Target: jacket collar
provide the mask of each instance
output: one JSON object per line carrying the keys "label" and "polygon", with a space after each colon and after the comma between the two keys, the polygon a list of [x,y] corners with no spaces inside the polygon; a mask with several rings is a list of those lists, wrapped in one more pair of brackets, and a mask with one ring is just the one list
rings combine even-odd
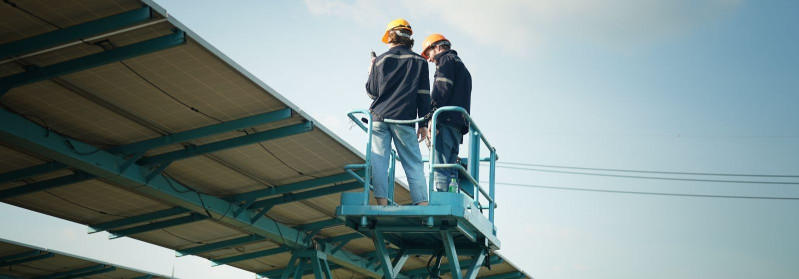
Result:
{"label": "jacket collar", "polygon": [[439,60],[446,55],[450,54],[457,55],[457,53],[455,50],[449,49],[451,50],[447,50],[438,54],[433,58],[436,62],[437,65],[439,61]]}

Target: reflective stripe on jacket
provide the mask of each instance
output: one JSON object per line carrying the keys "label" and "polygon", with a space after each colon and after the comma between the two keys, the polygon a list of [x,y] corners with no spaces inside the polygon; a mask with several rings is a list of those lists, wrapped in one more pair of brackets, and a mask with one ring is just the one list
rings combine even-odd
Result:
{"label": "reflective stripe on jacket", "polygon": [[[381,121],[385,119],[410,120],[427,115],[430,111],[430,97],[429,72],[427,62],[419,55],[413,52],[406,46],[398,46],[390,49],[376,58],[366,85],[367,94],[373,101],[370,107],[374,121]],[[419,123],[420,127],[427,127],[427,120]]]}
{"label": "reflective stripe on jacket", "polygon": [[[447,50],[440,53],[433,58],[437,61],[437,68],[434,76],[433,89],[431,95],[433,109],[446,106],[459,106],[470,112],[472,82],[470,73],[458,56],[456,51],[452,50]],[[449,124],[459,128],[463,134],[467,133],[469,128],[466,118],[459,112],[443,112],[438,116],[437,123]]]}

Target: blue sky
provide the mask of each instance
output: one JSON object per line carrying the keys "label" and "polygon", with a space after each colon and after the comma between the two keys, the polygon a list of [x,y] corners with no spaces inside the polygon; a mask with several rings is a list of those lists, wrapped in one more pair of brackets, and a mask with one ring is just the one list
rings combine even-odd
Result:
{"label": "blue sky", "polygon": [[[502,162],[623,169],[689,172],[799,175],[799,51],[799,2],[724,0],[702,1],[636,0],[530,1],[341,1],[213,1],[157,0],[176,18],[354,146],[363,150],[364,135],[347,122],[346,111],[370,105],[364,91],[369,50],[386,51],[380,40],[386,23],[400,16],[411,22],[418,45],[431,32],[441,33],[449,38],[474,77],[472,114],[499,153]],[[799,276],[799,220],[792,213],[799,211],[799,201],[677,197],[569,191],[497,185],[497,219],[503,254],[535,278],[794,278]],[[717,195],[799,197],[799,186],[634,179],[499,169],[497,182],[612,190]],[[117,245],[119,249],[144,246],[155,251],[152,262],[114,254],[119,263],[162,273],[171,273],[169,262],[177,265],[176,275],[187,277],[251,278],[228,267],[207,268],[210,264],[200,259],[172,259],[169,251],[130,240],[109,241],[59,233],[34,239],[14,230],[4,230],[0,236],[47,247],[83,250],[103,257],[100,245]],[[41,223],[57,232],[83,230],[81,226],[42,217]],[[2,214],[34,215],[2,204]],[[798,181],[789,179],[753,178],[749,180]],[[739,177],[701,177],[731,180],[747,180]],[[81,249],[62,240],[98,249]]]}

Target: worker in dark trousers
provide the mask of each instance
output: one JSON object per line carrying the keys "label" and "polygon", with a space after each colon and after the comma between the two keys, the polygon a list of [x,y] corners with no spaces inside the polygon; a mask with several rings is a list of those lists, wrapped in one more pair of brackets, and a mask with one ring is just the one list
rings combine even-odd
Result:
{"label": "worker in dark trousers", "polygon": [[[470,73],[458,55],[456,51],[451,49],[451,43],[442,34],[431,34],[423,42],[421,55],[430,62],[435,63],[436,67],[431,95],[432,103],[432,110],[446,106],[454,106],[463,107],[468,113],[470,109],[472,82]],[[435,163],[455,164],[458,157],[459,146],[463,141],[463,135],[469,131],[469,122],[461,112],[442,112],[436,120],[436,127],[430,127],[430,132],[435,129],[436,135],[436,141],[435,145],[436,157],[431,159]],[[456,190],[458,171],[452,168],[444,169],[435,169],[434,180],[437,191],[451,191]]]}
{"label": "worker in dark trousers", "polygon": [[389,50],[373,59],[366,85],[367,94],[373,101],[370,107],[373,121],[371,157],[372,181],[375,197],[378,205],[387,205],[388,189],[388,174],[388,166],[392,140],[396,148],[407,179],[413,204],[420,205],[428,205],[427,189],[423,171],[423,163],[418,143],[428,138],[426,121],[418,122],[419,129],[415,131],[415,124],[386,124],[383,119],[410,120],[427,115],[430,110],[429,69],[425,59],[411,50],[414,41],[411,37],[412,31],[410,24],[402,18],[389,23],[381,41],[389,45]]}

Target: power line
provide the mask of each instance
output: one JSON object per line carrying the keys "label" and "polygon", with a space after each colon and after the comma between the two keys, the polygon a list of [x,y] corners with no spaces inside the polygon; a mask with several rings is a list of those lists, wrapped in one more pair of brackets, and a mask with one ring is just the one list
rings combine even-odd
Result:
{"label": "power line", "polygon": [[752,181],[730,180],[702,179],[681,178],[667,177],[638,176],[628,175],[603,174],[597,173],[578,172],[568,171],[551,170],[528,168],[502,166],[497,166],[501,168],[532,171],[558,173],[571,174],[584,175],[601,176],[610,177],[633,178],[645,179],[664,180],[684,181],[703,182],[735,183],[760,184],[796,185],[799,185],[799,182],[789,182],[767,181]]}
{"label": "power line", "polygon": [[721,173],[712,173],[690,172],[657,171],[645,170],[614,169],[608,168],[593,168],[585,167],[563,166],[556,165],[534,164],[507,162],[497,162],[497,164],[524,166],[541,167],[554,168],[571,169],[586,170],[607,171],[622,172],[645,173],[667,174],[688,175],[720,176],[752,177],[768,177],[791,178],[799,178],[799,175],[790,175],[754,174],[743,174]]}
{"label": "power line", "polygon": [[[709,195],[693,194],[673,193],[651,192],[626,191],[583,188],[561,187],[514,183],[494,182],[497,184],[520,187],[537,188],[560,190],[581,191],[609,193],[629,194],[648,195],[671,196],[689,197],[712,198],[722,198],[745,199],[756,199],[779,200],[799,200],[799,197],[780,197],[758,196],[744,196],[722,195]],[[480,183],[488,183],[482,181]]]}

